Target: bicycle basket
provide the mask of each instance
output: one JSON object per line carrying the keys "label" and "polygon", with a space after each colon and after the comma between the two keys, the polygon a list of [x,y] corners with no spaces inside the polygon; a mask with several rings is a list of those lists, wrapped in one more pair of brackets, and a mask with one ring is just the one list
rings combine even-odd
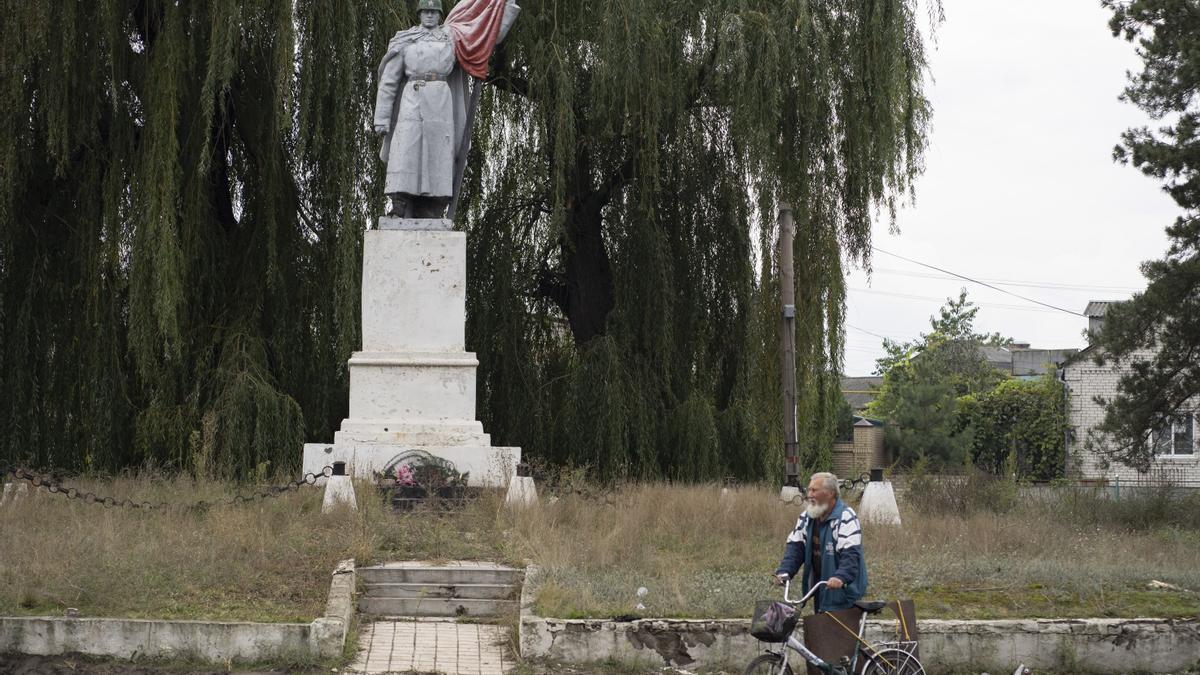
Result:
{"label": "bicycle basket", "polygon": [[750,631],[752,636],[761,641],[774,643],[785,642],[794,630],[799,618],[799,614],[793,606],[779,601],[762,600],[756,603]]}

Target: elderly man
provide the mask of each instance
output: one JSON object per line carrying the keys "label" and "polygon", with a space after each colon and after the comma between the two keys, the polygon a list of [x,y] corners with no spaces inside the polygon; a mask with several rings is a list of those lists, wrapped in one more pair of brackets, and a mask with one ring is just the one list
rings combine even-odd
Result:
{"label": "elderly man", "polygon": [[823,612],[849,608],[864,595],[867,585],[867,572],[862,547],[861,527],[855,512],[841,500],[837,476],[830,473],[815,473],[811,478],[807,492],[807,506],[787,540],[784,556],[773,577],[778,584],[796,576],[803,567],[802,590],[805,594],[818,581],[828,581],[827,585],[814,595],[814,611]]}

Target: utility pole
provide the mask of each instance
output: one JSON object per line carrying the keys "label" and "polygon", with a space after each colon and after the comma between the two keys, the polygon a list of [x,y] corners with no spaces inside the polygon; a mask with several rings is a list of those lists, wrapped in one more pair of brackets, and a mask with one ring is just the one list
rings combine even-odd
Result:
{"label": "utility pole", "polygon": [[779,240],[778,261],[782,308],[780,330],[781,349],[780,353],[781,381],[784,429],[785,486],[799,487],[799,472],[795,345],[795,290],[793,257],[794,223],[791,207],[788,203],[781,201],[778,214]]}

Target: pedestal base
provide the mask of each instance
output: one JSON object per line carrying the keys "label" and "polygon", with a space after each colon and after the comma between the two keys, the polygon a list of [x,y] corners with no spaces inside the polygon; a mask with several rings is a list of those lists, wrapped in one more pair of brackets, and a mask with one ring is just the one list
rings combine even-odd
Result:
{"label": "pedestal base", "polygon": [[468,473],[468,487],[505,487],[516,472],[516,466],[520,461],[521,449],[514,447],[464,446],[412,446],[357,444],[350,445],[336,444],[310,444],[304,445],[303,462],[303,472],[317,472],[336,461],[347,462],[347,473],[355,477],[368,478],[399,461],[408,453],[425,453],[449,462],[458,473]]}
{"label": "pedestal base", "polygon": [[348,419],[343,421],[340,431],[335,432],[334,443],[338,445],[356,446],[361,445],[406,447],[491,446],[490,434],[485,434],[481,423],[477,421],[371,419]]}
{"label": "pedestal base", "polygon": [[366,419],[381,420],[449,420],[466,422],[475,420],[476,370],[478,362],[472,353],[410,353],[356,352],[349,361],[350,381],[349,419],[354,420]]}
{"label": "pedestal base", "polygon": [[521,457],[520,448],[491,447],[491,438],[476,419],[476,355],[465,351],[466,233],[452,230],[451,220],[381,218],[378,229],[363,233],[362,348],[349,359],[349,410],[331,444],[305,444],[303,456],[304,472],[316,472],[336,461],[346,462],[349,475],[363,478],[404,465],[421,468],[427,474],[466,475],[469,487],[506,487]]}

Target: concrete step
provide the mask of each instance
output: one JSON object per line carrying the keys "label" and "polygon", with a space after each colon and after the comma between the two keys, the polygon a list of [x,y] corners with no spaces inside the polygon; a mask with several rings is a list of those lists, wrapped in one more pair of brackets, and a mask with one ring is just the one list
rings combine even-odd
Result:
{"label": "concrete step", "polygon": [[518,591],[517,586],[509,584],[447,584],[401,583],[367,583],[365,587],[364,597],[381,598],[451,598],[474,599],[514,599]]}
{"label": "concrete step", "polygon": [[417,563],[389,563],[384,565],[357,568],[356,573],[367,584],[396,584],[401,583],[446,586],[471,584],[480,585],[505,585],[520,584],[523,579],[523,571],[498,565],[483,563],[450,563],[443,565],[432,565]]}
{"label": "concrete step", "polygon": [[359,612],[380,616],[460,617],[492,617],[517,611],[518,600],[448,598],[394,598],[362,597],[359,601]]}

